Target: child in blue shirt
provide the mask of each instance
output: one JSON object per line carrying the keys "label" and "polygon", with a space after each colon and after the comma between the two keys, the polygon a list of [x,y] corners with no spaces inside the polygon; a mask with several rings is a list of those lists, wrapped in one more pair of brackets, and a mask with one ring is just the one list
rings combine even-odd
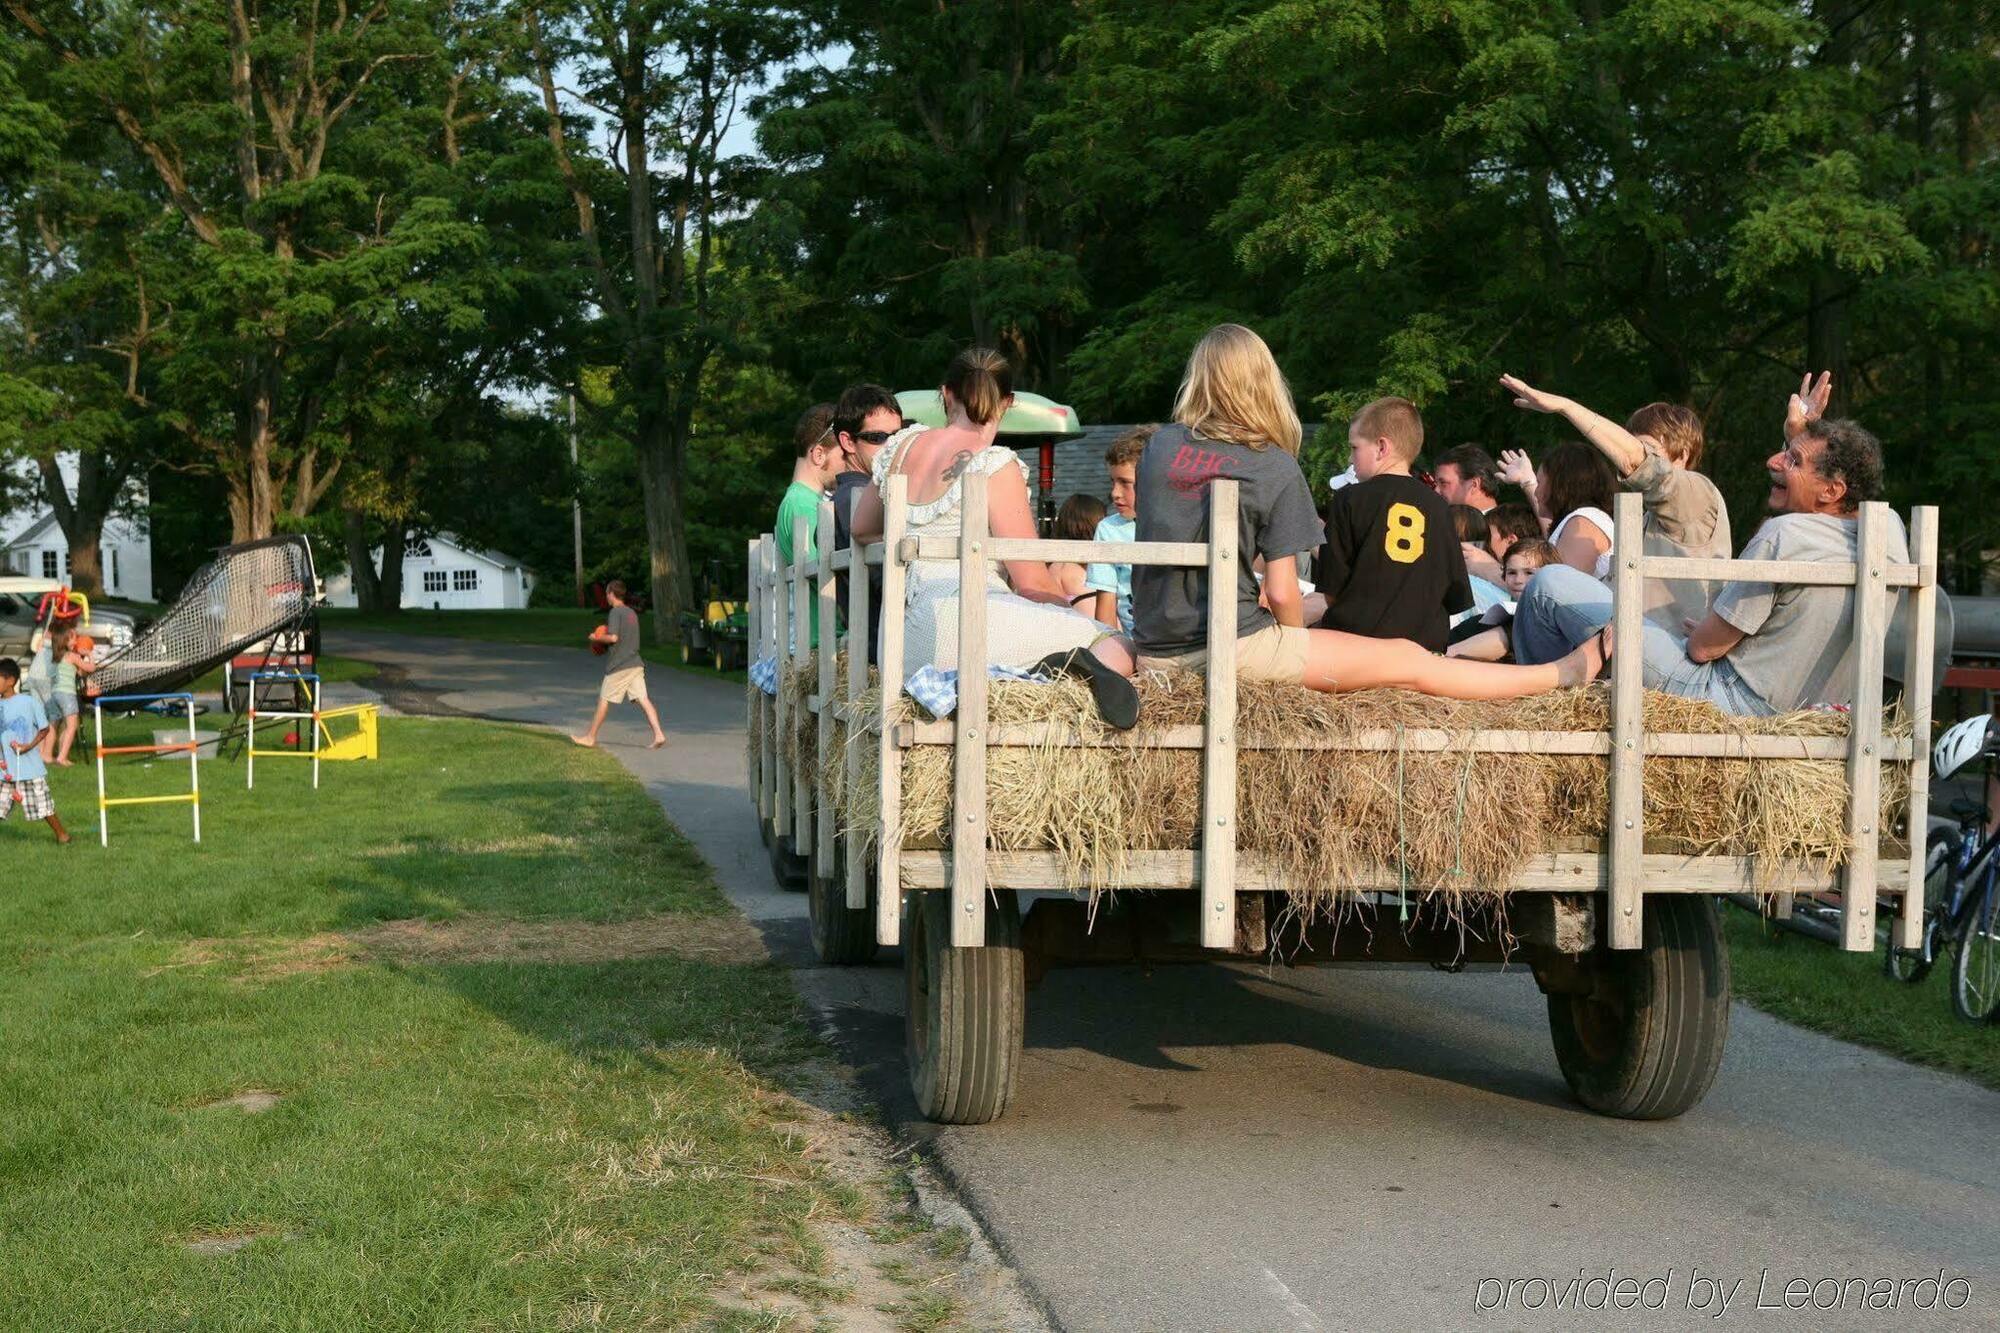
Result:
{"label": "child in blue shirt", "polygon": [[49,732],[49,721],[40,700],[21,690],[21,668],[13,658],[0,658],[0,821],[7,819],[16,803],[21,805],[25,818],[46,820],[60,844],[71,840],[55,812],[47,778],[47,770],[40,749]]}
{"label": "child in blue shirt", "polygon": [[[1156,423],[1133,427],[1114,440],[1105,454],[1111,486],[1111,512],[1100,521],[1092,538],[1100,542],[1136,542],[1136,470],[1148,439],[1160,428]],[[1131,564],[1099,562],[1087,566],[1084,587],[1097,593],[1093,614],[1096,619],[1129,635],[1133,629]]]}

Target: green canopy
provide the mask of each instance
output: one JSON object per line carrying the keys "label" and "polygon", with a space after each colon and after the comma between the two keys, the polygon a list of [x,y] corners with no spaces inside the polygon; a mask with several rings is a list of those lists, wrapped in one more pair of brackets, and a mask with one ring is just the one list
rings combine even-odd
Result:
{"label": "green canopy", "polygon": [[[1082,434],[1084,429],[1074,409],[1037,394],[1022,391],[1015,394],[1013,404],[1002,416],[998,433],[1004,436],[1057,436],[1070,437]],[[935,389],[900,391],[896,396],[905,420],[933,427],[944,426],[946,418],[940,392]]]}

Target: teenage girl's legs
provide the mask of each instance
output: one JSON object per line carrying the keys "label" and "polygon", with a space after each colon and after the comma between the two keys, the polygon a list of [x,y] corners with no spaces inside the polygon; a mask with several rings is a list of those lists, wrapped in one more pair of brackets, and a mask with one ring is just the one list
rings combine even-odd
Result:
{"label": "teenage girl's legs", "polygon": [[[52,761],[61,766],[73,766],[69,756],[79,728],[80,714],[73,711],[62,720],[60,741],[56,752],[52,757]],[[52,731],[51,739],[55,738]]]}
{"label": "teenage girl's legs", "polygon": [[1596,678],[1607,657],[1606,636],[1595,636],[1559,661],[1537,666],[1510,665],[1436,656],[1409,640],[1379,640],[1338,631],[1311,629],[1305,683],[1310,688],[1333,693],[1373,688],[1404,688],[1440,697],[1474,700],[1508,699],[1547,692],[1562,686],[1585,684]]}

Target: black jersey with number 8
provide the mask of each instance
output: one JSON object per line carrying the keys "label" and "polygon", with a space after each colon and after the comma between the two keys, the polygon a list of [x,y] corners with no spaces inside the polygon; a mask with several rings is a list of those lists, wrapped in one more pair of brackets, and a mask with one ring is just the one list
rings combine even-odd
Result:
{"label": "black jersey with number 8", "polygon": [[1447,502],[1410,476],[1384,474],[1334,491],[1326,516],[1326,540],[1315,568],[1315,582],[1331,603],[1320,626],[1385,639],[1408,638],[1437,653],[1446,647],[1450,616],[1474,605],[1467,573]]}

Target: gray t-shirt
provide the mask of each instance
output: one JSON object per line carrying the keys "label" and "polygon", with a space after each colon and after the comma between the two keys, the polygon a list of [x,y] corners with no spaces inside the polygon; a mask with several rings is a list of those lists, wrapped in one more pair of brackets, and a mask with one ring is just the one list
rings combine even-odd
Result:
{"label": "gray t-shirt", "polygon": [[628,606],[616,606],[608,610],[605,624],[608,632],[617,637],[617,642],[611,645],[606,653],[604,668],[606,675],[641,665],[640,651],[640,627],[636,612]]}
{"label": "gray t-shirt", "polygon": [[[1239,520],[1237,597],[1239,637],[1254,634],[1275,622],[1271,613],[1258,605],[1259,590],[1252,559],[1276,559],[1308,552],[1323,540],[1323,526],[1295,457],[1276,447],[1257,448],[1200,438],[1180,424],[1163,426],[1148,442],[1137,467],[1137,541],[1142,542],[1206,542],[1209,537],[1209,483],[1220,478],[1238,481]],[[1134,637],[1142,652],[1156,656],[1177,656],[1207,648],[1208,595],[1206,570],[1139,565],[1132,570]]]}
{"label": "gray t-shirt", "polygon": [[[1778,712],[1821,704],[1851,704],[1855,685],[1852,625],[1855,591],[1852,587],[1791,585],[1736,581],[1722,587],[1711,610],[1746,636],[1726,657],[1741,679]],[[1784,514],[1769,519],[1744,547],[1741,560],[1852,562],[1857,558],[1857,520],[1816,514]],[[1907,540],[1901,523],[1892,516],[1888,536],[1888,561],[1908,562]]]}
{"label": "gray t-shirt", "polygon": [[[1671,466],[1656,444],[1647,443],[1644,460],[1622,482],[1624,489],[1641,493],[1644,507],[1643,546],[1646,555],[1729,559],[1732,554],[1732,536],[1726,506],[1716,485],[1703,474]],[[1645,588],[1646,617],[1675,634],[1682,634],[1684,621],[1704,617],[1715,589],[1707,580],[1648,579]]]}

